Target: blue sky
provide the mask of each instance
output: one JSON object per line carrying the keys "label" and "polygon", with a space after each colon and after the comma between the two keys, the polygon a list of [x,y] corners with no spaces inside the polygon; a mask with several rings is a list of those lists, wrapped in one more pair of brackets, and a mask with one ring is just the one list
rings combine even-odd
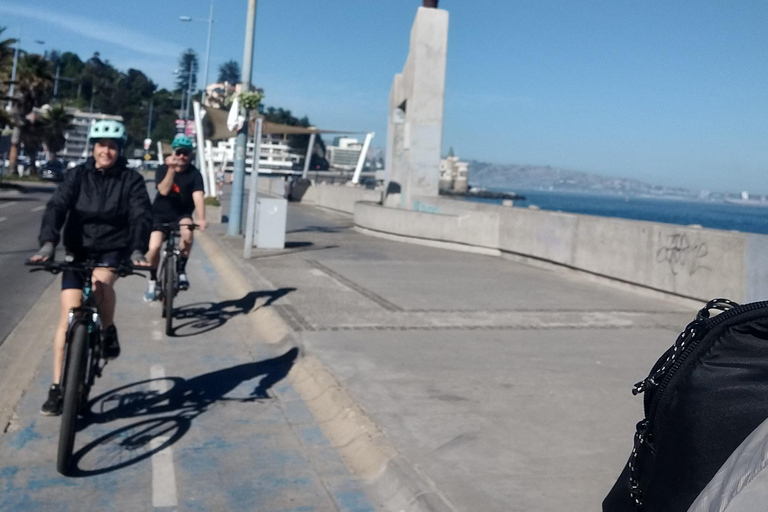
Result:
{"label": "blue sky", "polygon": [[[443,140],[445,150],[452,146],[461,158],[506,163],[549,165],[615,176],[631,177],[657,184],[700,189],[768,193],[768,13],[768,3],[763,0],[579,0],[440,0],[440,6],[451,13]],[[253,81],[265,89],[267,105],[282,106],[324,128],[377,131],[374,145],[384,145],[389,90],[393,75],[401,70],[406,58],[410,28],[420,0],[259,0]],[[209,0],[115,2],[34,0],[22,2],[0,0],[0,26],[8,26],[8,36],[15,36],[20,26],[25,48],[71,50],[86,58],[96,51],[119,68],[139,67],[161,86],[171,86],[179,53],[188,46],[198,50],[203,65],[207,25],[203,22],[181,23],[177,15],[207,18]],[[245,0],[215,0],[210,73],[214,80],[219,64],[232,58],[242,63],[246,6]],[[45,47],[34,44],[35,39],[45,40]]]}

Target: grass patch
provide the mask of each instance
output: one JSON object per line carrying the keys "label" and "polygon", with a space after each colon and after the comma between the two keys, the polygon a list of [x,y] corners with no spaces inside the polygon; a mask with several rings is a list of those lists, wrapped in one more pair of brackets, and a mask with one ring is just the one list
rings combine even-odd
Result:
{"label": "grass patch", "polygon": [[221,206],[221,204],[217,197],[206,197],[204,201],[204,204],[208,206],[217,206],[215,207]]}

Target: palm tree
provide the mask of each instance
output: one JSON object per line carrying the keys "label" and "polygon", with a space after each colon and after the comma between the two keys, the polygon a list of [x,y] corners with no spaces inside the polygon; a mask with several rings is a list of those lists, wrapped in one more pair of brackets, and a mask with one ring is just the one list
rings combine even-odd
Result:
{"label": "palm tree", "polygon": [[71,126],[74,117],[64,106],[58,105],[45,110],[42,116],[42,126],[43,144],[47,151],[49,160],[55,160],[56,154],[64,148],[66,141],[65,134]]}
{"label": "palm tree", "polygon": [[52,79],[48,63],[41,55],[25,55],[23,59],[19,59],[17,70],[17,76],[18,92],[13,100],[13,106],[11,114],[11,120],[13,127],[9,157],[9,163],[12,169],[16,167],[19,146],[22,140],[25,142],[25,148],[29,151],[33,170],[35,169],[35,154],[40,145],[39,132],[39,122],[33,112],[34,108],[39,105],[52,85]]}
{"label": "palm tree", "polygon": [[[0,40],[0,69],[4,68],[4,67],[12,62],[13,55],[14,51],[13,45],[16,43],[16,39],[11,38],[9,39]],[[0,27],[0,36],[6,29],[6,27]]]}

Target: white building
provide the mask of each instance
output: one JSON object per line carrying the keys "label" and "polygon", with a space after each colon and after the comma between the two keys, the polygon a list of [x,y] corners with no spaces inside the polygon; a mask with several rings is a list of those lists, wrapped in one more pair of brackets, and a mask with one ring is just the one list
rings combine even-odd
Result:
{"label": "white building", "polygon": [[439,168],[440,170],[440,181],[439,186],[440,190],[445,190],[463,193],[467,192],[468,186],[468,163],[461,161],[455,156],[450,156],[441,160]]}
{"label": "white building", "polygon": [[[294,153],[288,144],[286,135],[270,134],[264,134],[262,138],[260,149],[259,164],[260,169],[276,171],[290,171],[296,168],[302,156]],[[223,141],[219,141],[215,147],[210,142],[206,140],[206,159],[214,164],[214,168],[218,169],[223,162],[225,170],[229,171],[233,170],[234,157],[235,137]],[[250,172],[253,166],[254,143],[250,140],[247,145],[246,162],[246,172]]]}
{"label": "white building", "polygon": [[95,112],[93,113],[83,112],[76,109],[67,109],[68,112],[74,116],[70,129],[64,134],[65,140],[65,148],[56,155],[66,161],[80,160],[88,156],[88,134],[92,123],[99,120],[109,119],[123,122],[122,116],[104,114]]}
{"label": "white building", "polygon": [[336,169],[350,171],[355,170],[363,144],[355,138],[339,137],[335,142],[335,146],[326,146],[326,158],[329,162],[329,166]]}

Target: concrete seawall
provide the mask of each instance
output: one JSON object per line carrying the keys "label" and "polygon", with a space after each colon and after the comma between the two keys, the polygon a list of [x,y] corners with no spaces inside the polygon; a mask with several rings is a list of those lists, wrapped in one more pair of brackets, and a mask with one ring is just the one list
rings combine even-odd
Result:
{"label": "concrete seawall", "polygon": [[[649,222],[516,208],[437,197],[416,197],[412,203],[413,210],[382,207],[380,191],[342,186],[320,185],[309,188],[302,202],[352,214],[356,225],[367,230],[422,241],[442,242],[466,249],[475,248],[486,254],[510,254],[548,262],[600,276],[678,296],[699,300],[724,297],[743,302],[768,299],[768,236]],[[260,189],[274,193],[282,184],[260,179]]]}
{"label": "concrete seawall", "polygon": [[[356,187],[350,187],[342,185],[330,185],[322,184],[309,187],[301,200],[302,203],[311,204],[346,213],[353,214],[355,203],[362,201],[380,202],[382,193],[379,191]],[[280,197],[284,197],[286,182],[280,178],[264,178],[260,177],[258,186],[260,193],[266,193]]]}
{"label": "concrete seawall", "polygon": [[473,204],[462,212],[461,202],[443,199],[422,198],[413,205],[422,211],[389,209],[373,203],[357,203],[354,214],[355,224],[362,228],[382,233],[435,241],[441,241],[499,251],[550,262],[604,277],[691,299],[706,300],[716,297],[727,297],[740,302],[768,299],[768,270],[765,265],[768,252],[768,236],[688,227],[666,224],[487,205]]}

